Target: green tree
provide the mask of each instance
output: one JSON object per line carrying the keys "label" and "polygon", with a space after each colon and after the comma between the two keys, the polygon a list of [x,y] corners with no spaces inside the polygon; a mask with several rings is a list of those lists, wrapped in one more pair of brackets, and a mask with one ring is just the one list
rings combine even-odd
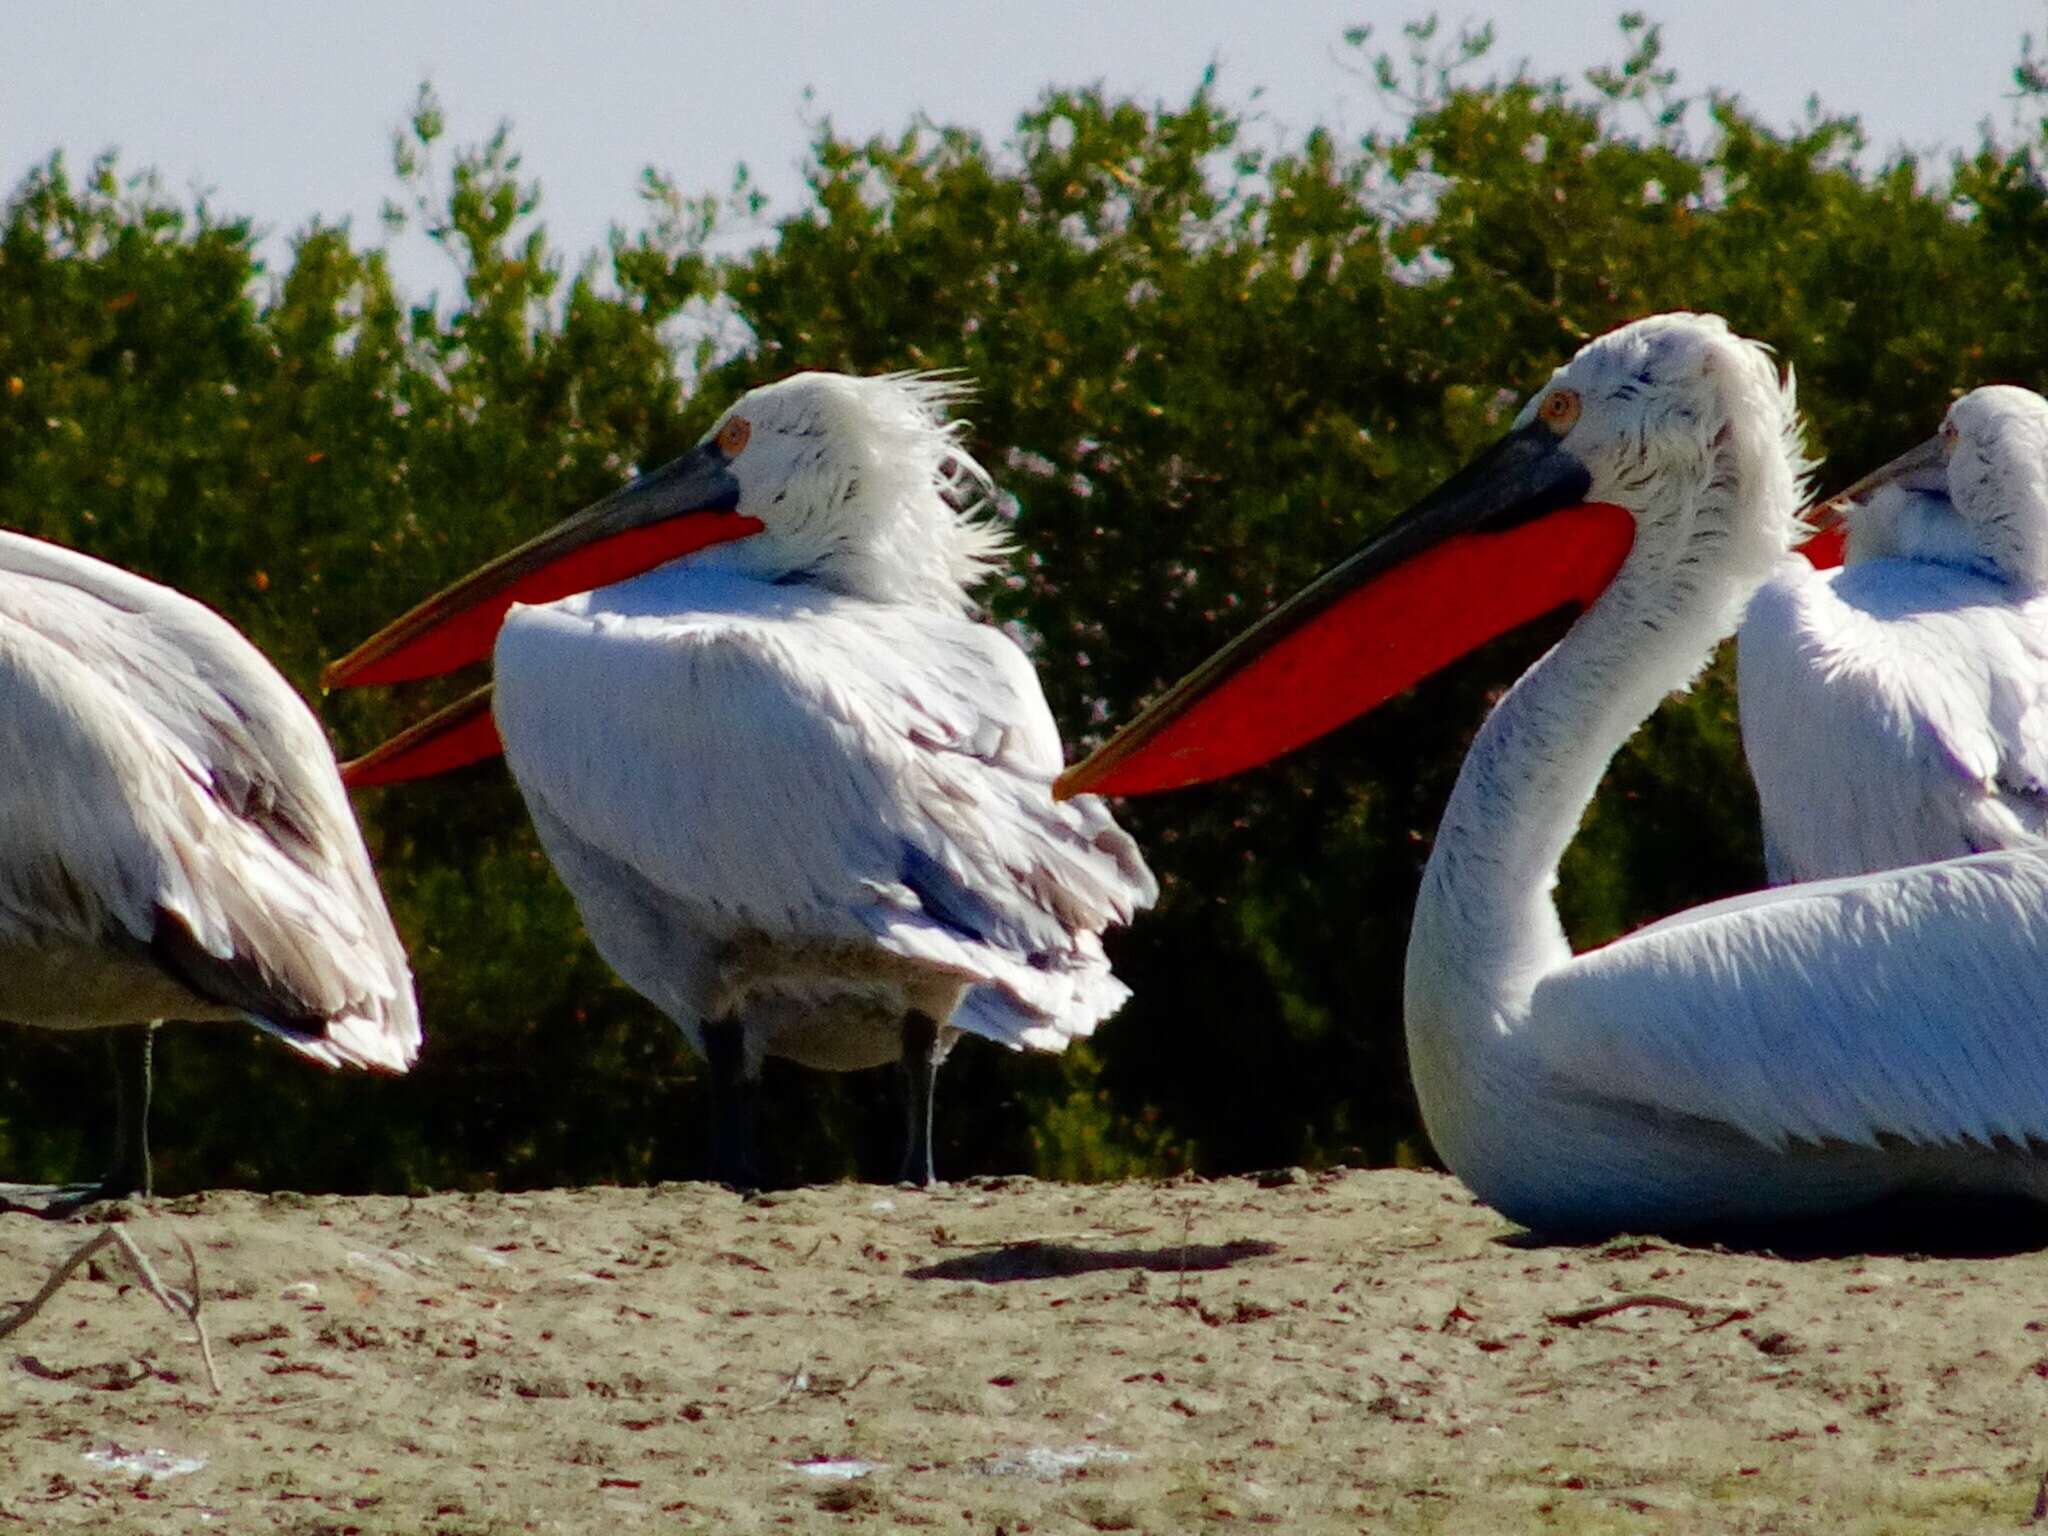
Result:
{"label": "green tree", "polygon": [[[219,606],[310,691],[321,663],[424,594],[696,437],[738,390],[799,368],[961,368],[978,384],[971,445],[999,477],[1023,552],[988,607],[1029,642],[1071,746],[1082,746],[1456,466],[1586,337],[1656,309],[1716,309],[1793,363],[1831,485],[1925,434],[1953,392],[1989,380],[2042,381],[2048,232],[2039,129],[1982,142],[1932,170],[1905,156],[1870,166],[1855,122],[1821,116],[1779,133],[1724,97],[1682,97],[1653,25],[1625,18],[1623,59],[1582,82],[1488,75],[1487,36],[1411,25],[1393,54],[1353,33],[1362,79],[1399,113],[1397,128],[1347,142],[1324,130],[1267,144],[1202,80],[1182,103],[1149,108],[1093,90],[1049,90],[1000,145],[929,123],[860,143],[821,128],[801,203],[768,222],[742,173],[727,196],[692,200],[650,171],[638,224],[572,271],[546,240],[535,189],[503,134],[443,165],[439,108],[424,92],[398,147],[399,190],[387,218],[445,247],[458,286],[439,303],[408,303],[347,227],[306,229],[281,272],[264,271],[249,227],[99,162],[78,179],[54,160],[23,180],[0,221],[0,521],[112,558]],[[1399,981],[1409,905],[1439,807],[1486,700],[1558,632],[1555,621],[1502,642],[1315,748],[1236,782],[1123,808],[1165,880],[1160,909],[1112,945],[1137,999],[1087,1047],[1058,1062],[962,1047],[940,1096],[941,1163],[953,1173],[1024,1167],[1071,1176],[1421,1155],[1399,1038]],[[501,769],[484,766],[440,784],[364,797],[365,823],[417,967],[432,1048],[403,1083],[324,1075],[230,1032],[183,1031],[166,1044],[159,1168],[168,1188],[222,1182],[376,1189],[679,1175],[698,1167],[702,1088],[670,1028],[612,979],[582,939]],[[1563,872],[1566,920],[1582,944],[1761,879],[1726,664],[1656,718],[1618,759]],[[786,1071],[769,1092],[779,1171],[821,1177],[886,1165],[896,1113],[881,1082]],[[97,1107],[89,1054],[29,1041],[0,1064],[0,1160],[26,1174],[90,1160],[72,1113]],[[445,693],[327,700],[338,739],[364,746]],[[764,238],[737,257],[709,255],[718,220],[737,214]]]}

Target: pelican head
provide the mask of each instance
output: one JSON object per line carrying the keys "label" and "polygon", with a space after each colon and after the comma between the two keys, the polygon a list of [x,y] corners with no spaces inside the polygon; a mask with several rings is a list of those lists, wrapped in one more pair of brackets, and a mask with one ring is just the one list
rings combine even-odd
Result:
{"label": "pelican head", "polygon": [[1972,391],[1953,402],[1938,434],[1851,487],[1839,500],[1867,502],[1848,517],[1847,560],[1910,559],[1950,566],[2028,590],[2048,588],[2048,401],[2029,389],[1993,384]]}
{"label": "pelican head", "polygon": [[1734,334],[1720,316],[1676,313],[1654,316],[1622,327],[1587,344],[1527,403],[1514,423],[1519,431],[1543,425],[1555,433],[1559,450],[1585,467],[1585,501],[1624,508],[1635,522],[1632,545],[1621,575],[1671,598],[1671,583],[1708,581],[1737,590],[1762,579],[1793,539],[1805,462],[1792,378],[1782,379],[1765,346]]}
{"label": "pelican head", "polygon": [[946,420],[945,408],[968,392],[949,378],[904,373],[864,378],[808,371],[750,391],[724,413],[700,443],[430,598],[326,669],[328,687],[387,683],[442,674],[486,656],[512,604],[549,602],[618,582],[678,560],[770,581],[804,580],[848,596],[959,611],[972,606],[968,590],[999,563],[1008,546],[1001,530],[983,520],[993,484],[959,441],[963,425]]}
{"label": "pelican head", "polygon": [[772,581],[800,575],[818,585],[857,598],[956,610],[971,608],[970,592],[1008,552],[1004,533],[981,517],[993,494],[991,478],[960,444],[964,423],[946,420],[945,410],[970,392],[945,376],[902,374],[862,377],[807,371],[747,393],[713,427],[705,446],[723,453],[736,489],[734,511],[763,523],[760,535],[713,550],[701,561]]}
{"label": "pelican head", "polygon": [[1512,627],[1564,605],[1625,604],[1649,635],[1687,627],[1727,634],[1742,605],[1793,541],[1805,462],[1791,378],[1780,379],[1765,347],[1736,336],[1718,316],[1668,314],[1637,321],[1590,343],[1551,376],[1494,446],[1171,689],[1060,782],[1059,793],[1136,793],[1227,776],[1291,750],[1374,706]]}

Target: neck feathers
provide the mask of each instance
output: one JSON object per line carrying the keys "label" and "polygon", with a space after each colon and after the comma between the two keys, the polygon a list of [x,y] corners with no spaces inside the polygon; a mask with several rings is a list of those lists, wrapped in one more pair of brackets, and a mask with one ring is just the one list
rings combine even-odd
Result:
{"label": "neck feathers", "polygon": [[[1691,443],[1668,448],[1691,463],[1666,462],[1642,480],[1636,544],[1617,579],[1553,649],[1513,687],[1484,724],[1465,762],[1440,827],[1418,906],[1418,935],[1426,907],[1432,929],[1474,953],[1495,952],[1529,984],[1566,952],[1551,897],[1558,864],[1613,756],[1667,694],[1688,688],[1737,624],[1747,602],[1790,546],[1807,462],[1799,448],[1790,380],[1781,387],[1765,358],[1718,357],[1727,412]],[[1530,953],[1517,959],[1506,952],[1525,942]]]}

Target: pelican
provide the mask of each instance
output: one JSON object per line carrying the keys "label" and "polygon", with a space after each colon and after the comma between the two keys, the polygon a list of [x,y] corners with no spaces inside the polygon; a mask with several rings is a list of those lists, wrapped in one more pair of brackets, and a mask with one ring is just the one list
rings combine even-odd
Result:
{"label": "pelican", "polygon": [[905,1178],[931,1183],[931,1086],[939,1064],[963,1031],[1012,1047],[1057,1052],[1111,1015],[1129,994],[1105,961],[1100,933],[1156,899],[1156,885],[1136,846],[1092,796],[1057,806],[1050,791],[1064,758],[1032,665],[1004,633],[971,619],[970,589],[994,571],[1007,544],[979,514],[993,487],[942,415],[959,387],[931,377],[803,373],[744,395],[701,444],[421,605],[328,670],[333,687],[433,674],[492,654],[495,683],[350,766],[351,783],[391,782],[503,749],[545,848],[606,962],[672,1020],[710,1067],[719,1104],[713,1156],[722,1179],[752,1185],[752,1090],[767,1055],[833,1071],[901,1062],[909,1086]]}
{"label": "pelican", "polygon": [[2028,389],[1989,385],[1955,401],[1936,436],[1855,485],[1838,502],[1868,501],[1847,519],[1846,565],[1823,573],[1798,560],[1784,562],[1754,598],[1739,634],[1739,692],[1745,747],[1762,805],[1767,861],[1773,883],[1828,878],[2043,842],[2048,836],[2048,402]]}
{"label": "pelican", "polygon": [[1761,1224],[1845,1211],[1901,1194],[2043,1197],[2048,1091],[2048,860],[2033,851],[1994,853],[1764,892],[1695,908],[1580,956],[1571,954],[1551,897],[1559,860],[1610,758],[1667,693],[1687,687],[1790,547],[1805,474],[1792,381],[1716,317],[1676,314],[1638,321],[1591,343],[1552,376],[1492,449],[1185,679],[1063,780],[1059,791],[1135,792],[1223,776],[1277,755],[1373,705],[1521,619],[1571,601],[1584,607],[1571,629],[1503,698],[1480,729],[1455,784],[1421,880],[1407,957],[1404,1019],[1413,1080],[1428,1131],[1449,1168],[1511,1220],[1554,1234]]}
{"label": "pelican", "polygon": [[[160,1019],[251,1022],[321,1064],[405,1072],[422,1040],[409,966],[378,889],[325,736],[298,694],[231,625],[202,604],[111,565],[20,534],[0,531],[0,1020],[59,1030],[145,1025]],[[113,1166],[99,1182],[51,1188],[0,1187],[10,1206],[36,1199],[45,1215],[148,1188],[148,1031],[116,1059],[121,1102]]]}

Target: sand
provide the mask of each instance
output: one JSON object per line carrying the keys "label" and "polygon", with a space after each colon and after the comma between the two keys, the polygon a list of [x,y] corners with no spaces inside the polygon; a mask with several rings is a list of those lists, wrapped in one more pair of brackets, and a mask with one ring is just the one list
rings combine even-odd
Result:
{"label": "sand", "polygon": [[[710,1185],[374,1200],[224,1193],[123,1208],[127,1230],[178,1286],[190,1241],[223,1393],[209,1391],[193,1333],[104,1255],[0,1345],[0,1530],[312,1532],[870,1531],[1703,1531],[1963,1532],[2034,1522],[2048,1457],[2048,1257],[1783,1259],[1639,1239],[1578,1248],[1531,1244],[1438,1174],[1289,1172],[1258,1179],[1090,1186],[988,1180],[926,1191],[845,1184],[744,1200]],[[94,1227],[0,1216],[0,1308],[17,1306]]]}

